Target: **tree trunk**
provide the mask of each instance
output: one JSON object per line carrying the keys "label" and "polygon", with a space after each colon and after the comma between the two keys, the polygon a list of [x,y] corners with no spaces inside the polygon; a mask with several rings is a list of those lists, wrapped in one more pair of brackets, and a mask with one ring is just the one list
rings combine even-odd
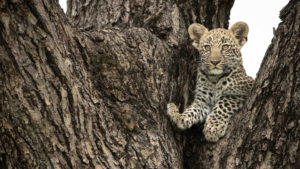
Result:
{"label": "tree trunk", "polygon": [[130,0],[98,1],[68,1],[69,7],[68,14],[70,18],[66,17],[56,0],[50,0],[12,1],[6,0],[0,2],[0,26],[1,32],[0,39],[1,71],[0,160],[1,168],[117,168],[182,168],[183,163],[182,139],[175,139],[173,129],[165,112],[167,103],[172,99],[184,103],[182,87],[192,80],[190,73],[192,69],[188,67],[195,53],[188,44],[187,26],[194,22],[201,22],[211,27],[227,27],[230,9],[234,0],[227,0],[223,2],[199,1],[188,1],[184,2],[145,0],[134,1]]}
{"label": "tree trunk", "polygon": [[181,105],[181,111],[191,101],[194,84],[195,71],[194,56],[198,54],[191,46],[187,33],[187,27],[194,22],[202,23],[209,28],[228,27],[229,13],[234,0],[165,1],[145,0],[84,1],[68,0],[67,18],[55,0],[8,1],[0,1],[0,93],[0,168],[160,168],[260,168],[293,168],[299,161],[298,139],[299,135],[299,105],[300,101],[299,84],[300,71],[299,60],[299,1],[292,0],[280,15],[283,21],[276,32],[272,44],[268,50],[252,93],[243,111],[235,116],[225,138],[215,144],[204,142],[200,124],[185,132],[180,132],[172,126],[166,115],[166,104],[171,101]]}

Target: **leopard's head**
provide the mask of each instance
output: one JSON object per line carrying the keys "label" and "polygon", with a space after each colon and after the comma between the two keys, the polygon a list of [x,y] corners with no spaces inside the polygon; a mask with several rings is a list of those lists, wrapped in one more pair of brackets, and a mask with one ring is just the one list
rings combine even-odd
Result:
{"label": "leopard's head", "polygon": [[204,72],[208,75],[220,75],[228,73],[242,65],[242,59],[240,51],[242,47],[246,42],[249,29],[247,24],[243,22],[236,22],[229,30],[220,28],[210,30],[210,31],[201,24],[195,23],[189,26],[188,30],[190,37],[193,41],[193,46],[198,50],[200,55],[197,59],[200,65],[199,66],[200,70]]}

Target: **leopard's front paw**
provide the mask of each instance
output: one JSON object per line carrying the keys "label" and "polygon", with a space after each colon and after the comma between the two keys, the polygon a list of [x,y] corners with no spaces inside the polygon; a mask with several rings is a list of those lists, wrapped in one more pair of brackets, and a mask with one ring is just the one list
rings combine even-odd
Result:
{"label": "leopard's front paw", "polygon": [[204,127],[203,132],[204,135],[206,140],[212,142],[217,142],[220,138],[224,136],[227,128],[227,125],[223,123],[220,124],[219,122],[218,124],[214,123],[206,122]]}
{"label": "leopard's front paw", "polygon": [[186,115],[180,114],[177,106],[173,103],[169,103],[167,106],[167,113],[173,123],[176,124],[177,128],[182,129],[180,130],[184,130],[191,127],[191,121]]}
{"label": "leopard's front paw", "polygon": [[172,117],[177,114],[179,113],[179,111],[177,107],[174,103],[168,103],[167,106],[167,112],[168,116]]}

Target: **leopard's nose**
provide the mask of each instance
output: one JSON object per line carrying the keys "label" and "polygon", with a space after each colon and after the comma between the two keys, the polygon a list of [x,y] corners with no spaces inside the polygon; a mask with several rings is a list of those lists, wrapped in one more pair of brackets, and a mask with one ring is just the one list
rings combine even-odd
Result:
{"label": "leopard's nose", "polygon": [[220,60],[216,60],[218,61],[211,61],[212,64],[216,66],[217,65],[220,63]]}

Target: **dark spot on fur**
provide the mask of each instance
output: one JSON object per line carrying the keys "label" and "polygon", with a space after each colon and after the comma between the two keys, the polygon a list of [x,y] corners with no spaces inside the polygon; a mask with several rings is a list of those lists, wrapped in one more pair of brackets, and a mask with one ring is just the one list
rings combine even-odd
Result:
{"label": "dark spot on fur", "polygon": [[229,103],[233,105],[234,104],[236,104],[232,101],[229,101]]}

